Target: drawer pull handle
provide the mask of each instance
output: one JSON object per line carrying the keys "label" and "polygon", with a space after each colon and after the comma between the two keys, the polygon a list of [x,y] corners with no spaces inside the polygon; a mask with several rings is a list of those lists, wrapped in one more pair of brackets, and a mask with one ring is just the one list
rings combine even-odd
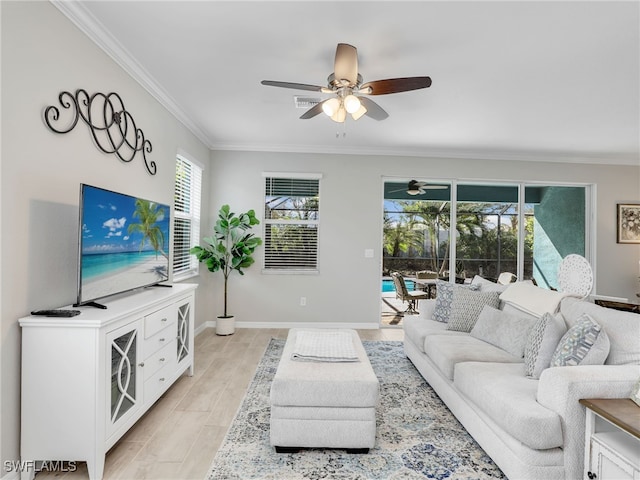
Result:
{"label": "drawer pull handle", "polygon": [[592,480],[597,478],[597,474],[594,473],[589,471],[587,477],[588,475],[588,478]]}
{"label": "drawer pull handle", "polygon": [[159,362],[164,362],[165,360],[165,358],[163,357],[159,359],[161,361]]}
{"label": "drawer pull handle", "polygon": [[159,378],[159,380],[160,382],[164,382],[166,380],[164,379],[166,378],[163,377]]}
{"label": "drawer pull handle", "polygon": [[160,342],[164,342],[165,340],[165,338],[160,338],[159,340]]}
{"label": "drawer pull handle", "polygon": [[138,364],[139,366],[140,367],[144,367],[145,363],[144,365],[144,362],[142,362]]}
{"label": "drawer pull handle", "polygon": [[162,317],[161,322],[166,322],[167,320],[167,318],[163,318]]}

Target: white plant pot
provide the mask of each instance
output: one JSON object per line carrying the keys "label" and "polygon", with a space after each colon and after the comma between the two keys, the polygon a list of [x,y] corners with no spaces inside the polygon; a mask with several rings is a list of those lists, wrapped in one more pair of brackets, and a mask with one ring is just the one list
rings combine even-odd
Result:
{"label": "white plant pot", "polygon": [[235,331],[235,316],[226,316],[228,317],[218,316],[216,322],[216,334],[224,336],[227,335],[232,335]]}

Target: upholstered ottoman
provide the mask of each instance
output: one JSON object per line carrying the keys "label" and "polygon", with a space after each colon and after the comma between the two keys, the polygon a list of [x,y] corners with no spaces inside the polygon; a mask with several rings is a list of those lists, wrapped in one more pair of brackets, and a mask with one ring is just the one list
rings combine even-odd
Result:
{"label": "upholstered ottoman", "polygon": [[[336,330],[316,329],[291,329],[270,391],[271,414],[270,427],[270,442],[279,453],[296,451],[302,448],[343,448],[352,453],[366,453],[375,445],[376,425],[375,414],[379,396],[379,383],[356,331],[345,329]],[[301,331],[306,339],[313,332],[344,332],[351,337],[357,361],[301,360],[292,358],[296,345],[296,338]]]}

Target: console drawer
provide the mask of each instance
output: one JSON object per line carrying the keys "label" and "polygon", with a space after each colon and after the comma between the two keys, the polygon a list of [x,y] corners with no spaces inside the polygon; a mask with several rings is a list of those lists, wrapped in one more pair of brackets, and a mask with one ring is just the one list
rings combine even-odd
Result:
{"label": "console drawer", "polygon": [[171,384],[173,379],[172,377],[175,373],[175,362],[169,362],[169,364],[161,368],[144,381],[143,396],[145,402],[155,401],[156,397],[159,397]]}
{"label": "console drawer", "polygon": [[174,323],[175,323],[177,316],[176,308],[175,304],[171,304],[144,317],[144,335],[146,339],[151,337],[161,330]]}
{"label": "console drawer", "polygon": [[145,381],[163,367],[172,363],[176,356],[176,341],[172,340],[159,350],[145,358],[144,363],[144,379]]}

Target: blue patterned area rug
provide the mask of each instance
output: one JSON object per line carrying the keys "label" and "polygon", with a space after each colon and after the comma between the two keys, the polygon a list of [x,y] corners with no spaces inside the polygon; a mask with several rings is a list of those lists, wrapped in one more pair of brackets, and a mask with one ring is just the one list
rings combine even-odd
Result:
{"label": "blue patterned area rug", "polygon": [[269,443],[269,396],[271,382],[275,374],[284,344],[284,340],[272,339],[256,371],[255,376],[207,475],[207,480],[238,479],[316,480],[413,479],[505,479],[504,475],[455,418],[406,357],[400,341],[363,341],[364,346],[380,382],[380,401],[377,411],[377,427],[376,446],[366,454],[347,454],[345,450],[317,449],[302,450],[295,454],[278,454]]}

